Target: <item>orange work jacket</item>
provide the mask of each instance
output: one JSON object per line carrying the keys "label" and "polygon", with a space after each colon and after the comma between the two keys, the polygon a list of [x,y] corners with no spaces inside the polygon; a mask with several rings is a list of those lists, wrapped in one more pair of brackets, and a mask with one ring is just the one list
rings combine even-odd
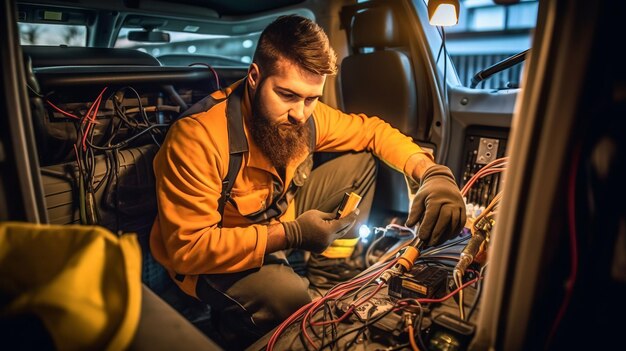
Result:
{"label": "orange work jacket", "polygon": [[[255,223],[245,217],[264,210],[275,197],[274,189],[287,190],[293,179],[296,168],[308,158],[306,154],[287,165],[284,180],[279,176],[276,169],[254,142],[249,133],[250,101],[245,88],[240,109],[249,151],[244,153],[241,167],[231,191],[232,203],[225,204],[223,220],[218,210],[218,202],[229,165],[229,149],[226,112],[227,100],[218,103],[209,110],[179,119],[170,127],[166,139],[154,159],[154,167],[159,213],[150,233],[150,247],[153,255],[172,275],[185,278],[175,280],[186,294],[194,296],[198,275],[205,274],[234,273],[262,266],[267,242],[267,229],[270,224],[295,219],[293,200],[282,216]],[[379,118],[356,114],[347,114],[318,101],[311,118],[315,121],[315,151],[369,151],[401,173],[409,157],[417,153],[430,155],[404,135]],[[225,89],[213,93],[212,97],[218,100],[228,97],[242,80]]]}

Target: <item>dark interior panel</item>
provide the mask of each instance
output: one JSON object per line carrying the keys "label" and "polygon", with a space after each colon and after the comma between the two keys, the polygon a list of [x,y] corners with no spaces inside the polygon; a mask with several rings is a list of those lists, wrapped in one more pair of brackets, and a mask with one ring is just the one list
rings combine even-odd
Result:
{"label": "dark interior panel", "polygon": [[[504,128],[500,128],[476,126],[471,126],[466,129],[464,148],[465,153],[462,157],[463,162],[462,167],[462,174],[459,180],[459,186],[462,187],[479,171],[484,167],[492,162],[505,156],[506,154],[507,141],[509,130]],[[469,190],[466,196],[467,200],[466,202],[485,207],[489,204],[500,189],[501,177],[500,173],[482,177],[476,181]]]}
{"label": "dark interior panel", "polygon": [[[449,90],[449,95],[451,122],[451,136],[447,164],[452,169],[458,182],[463,178],[467,162],[467,156],[469,152],[478,151],[478,148],[466,149],[473,146],[468,144],[466,138],[470,135],[489,137],[493,136],[505,142],[512,123],[516,100],[520,89],[506,90],[481,90],[458,87]],[[496,136],[492,135],[493,131],[497,131]]]}
{"label": "dark interior panel", "polygon": [[[145,145],[120,151],[115,155],[99,155],[95,157],[95,168],[93,176],[94,186],[98,189],[94,195],[94,202],[98,205],[97,216],[98,223],[114,232],[120,231],[127,232],[147,232],[156,214],[156,197],[154,191],[154,175],[152,171],[152,161],[157,150],[156,145]],[[79,171],[75,161],[42,167],[41,171],[45,194],[46,207],[51,224],[80,224],[80,190]]]}
{"label": "dark interior panel", "polygon": [[93,66],[81,64],[84,60],[88,61],[88,53],[76,59],[75,65],[33,67],[32,57],[27,56],[25,61],[28,75],[28,85],[47,215],[51,224],[100,224],[113,231],[147,233],[156,215],[156,202],[152,161],[169,125],[186,109],[218,88],[231,84],[245,75],[245,69],[227,69],[219,73],[207,67],[167,67],[156,65],[129,66],[121,63],[136,57],[136,51],[122,51],[116,56],[121,61],[110,61],[108,65]]}

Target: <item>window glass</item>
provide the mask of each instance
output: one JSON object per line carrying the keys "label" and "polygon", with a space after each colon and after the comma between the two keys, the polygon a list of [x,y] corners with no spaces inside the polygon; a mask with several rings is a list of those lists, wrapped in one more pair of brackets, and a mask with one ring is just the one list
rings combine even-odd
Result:
{"label": "window glass", "polygon": [[538,2],[532,2],[530,3],[521,3],[516,5],[509,9],[508,14],[509,14],[508,21],[508,27],[512,29],[517,28],[534,28],[536,24],[536,19],[538,8]]}
{"label": "window glass", "polygon": [[[531,48],[532,34],[537,22],[538,0],[521,0],[518,4],[508,5],[497,5],[491,0],[460,0],[459,20],[457,25],[444,28],[446,35],[446,48],[452,60],[461,82],[464,86],[469,87],[475,74],[507,58]],[[514,88],[519,86],[521,79],[524,61],[495,74],[479,83],[475,88],[493,89]]]}
{"label": "window glass", "polygon": [[86,46],[87,31],[85,26],[77,25],[50,24],[30,23],[18,23],[20,35],[20,43],[23,45],[51,45],[55,46],[59,45],[78,46]]}
{"label": "window glass", "polygon": [[473,9],[471,19],[469,24],[472,29],[476,31],[487,30],[500,30],[504,29],[505,25],[505,9],[502,7],[484,7],[482,8],[477,8]]}
{"label": "window glass", "polygon": [[196,62],[218,66],[247,67],[251,61],[261,32],[249,33],[235,36],[204,34],[168,31],[162,31],[170,35],[170,43],[155,43],[128,41],[128,32],[138,28],[122,28],[118,36],[115,47],[124,48],[134,48],[148,53],[156,57],[165,65],[188,65]]}

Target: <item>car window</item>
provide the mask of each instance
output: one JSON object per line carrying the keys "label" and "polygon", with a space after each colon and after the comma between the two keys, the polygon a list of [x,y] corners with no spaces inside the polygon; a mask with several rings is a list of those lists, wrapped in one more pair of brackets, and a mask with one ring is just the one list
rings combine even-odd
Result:
{"label": "car window", "polygon": [[[132,48],[146,52],[158,58],[165,65],[183,65],[193,64],[194,57],[198,63],[204,63],[217,66],[247,67],[250,63],[261,32],[255,32],[232,36],[228,35],[204,34],[169,31],[161,31],[169,34],[171,40],[166,43],[137,42],[128,40],[128,32],[138,28],[122,28],[115,43],[115,47],[124,48]],[[185,56],[186,60],[178,59]]]}
{"label": "car window", "polygon": [[[531,48],[532,33],[536,25],[538,5],[538,0],[521,0],[519,3],[505,6],[496,4],[491,0],[460,0],[459,20],[457,25],[445,28],[447,50],[453,62],[463,86],[472,87],[472,79],[476,73],[509,57],[513,56]],[[524,62],[521,62],[486,79],[479,83],[476,88],[494,89],[511,88],[519,87]]]}
{"label": "car window", "polygon": [[82,46],[82,47],[86,46],[87,30],[85,26],[81,25],[51,24],[49,23],[18,23],[20,35],[20,43],[23,45],[55,45]]}

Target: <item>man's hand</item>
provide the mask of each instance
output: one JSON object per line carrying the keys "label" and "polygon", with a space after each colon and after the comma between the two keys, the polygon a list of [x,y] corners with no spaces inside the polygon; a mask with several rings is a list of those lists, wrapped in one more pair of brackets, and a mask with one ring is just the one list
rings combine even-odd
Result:
{"label": "man's hand", "polygon": [[310,210],[303,213],[293,221],[282,223],[284,228],[288,248],[301,248],[316,253],[321,253],[335,240],[343,236],[355,223],[359,210],[357,209],[343,218],[339,219],[335,219],[336,213],[327,213],[316,210]]}
{"label": "man's hand", "polygon": [[441,243],[457,235],[464,226],[466,219],[465,205],[458,187],[450,170],[446,166],[436,164],[431,166],[423,173],[419,189],[413,201],[406,225],[411,228],[421,221],[417,234],[428,246],[433,246]]}

